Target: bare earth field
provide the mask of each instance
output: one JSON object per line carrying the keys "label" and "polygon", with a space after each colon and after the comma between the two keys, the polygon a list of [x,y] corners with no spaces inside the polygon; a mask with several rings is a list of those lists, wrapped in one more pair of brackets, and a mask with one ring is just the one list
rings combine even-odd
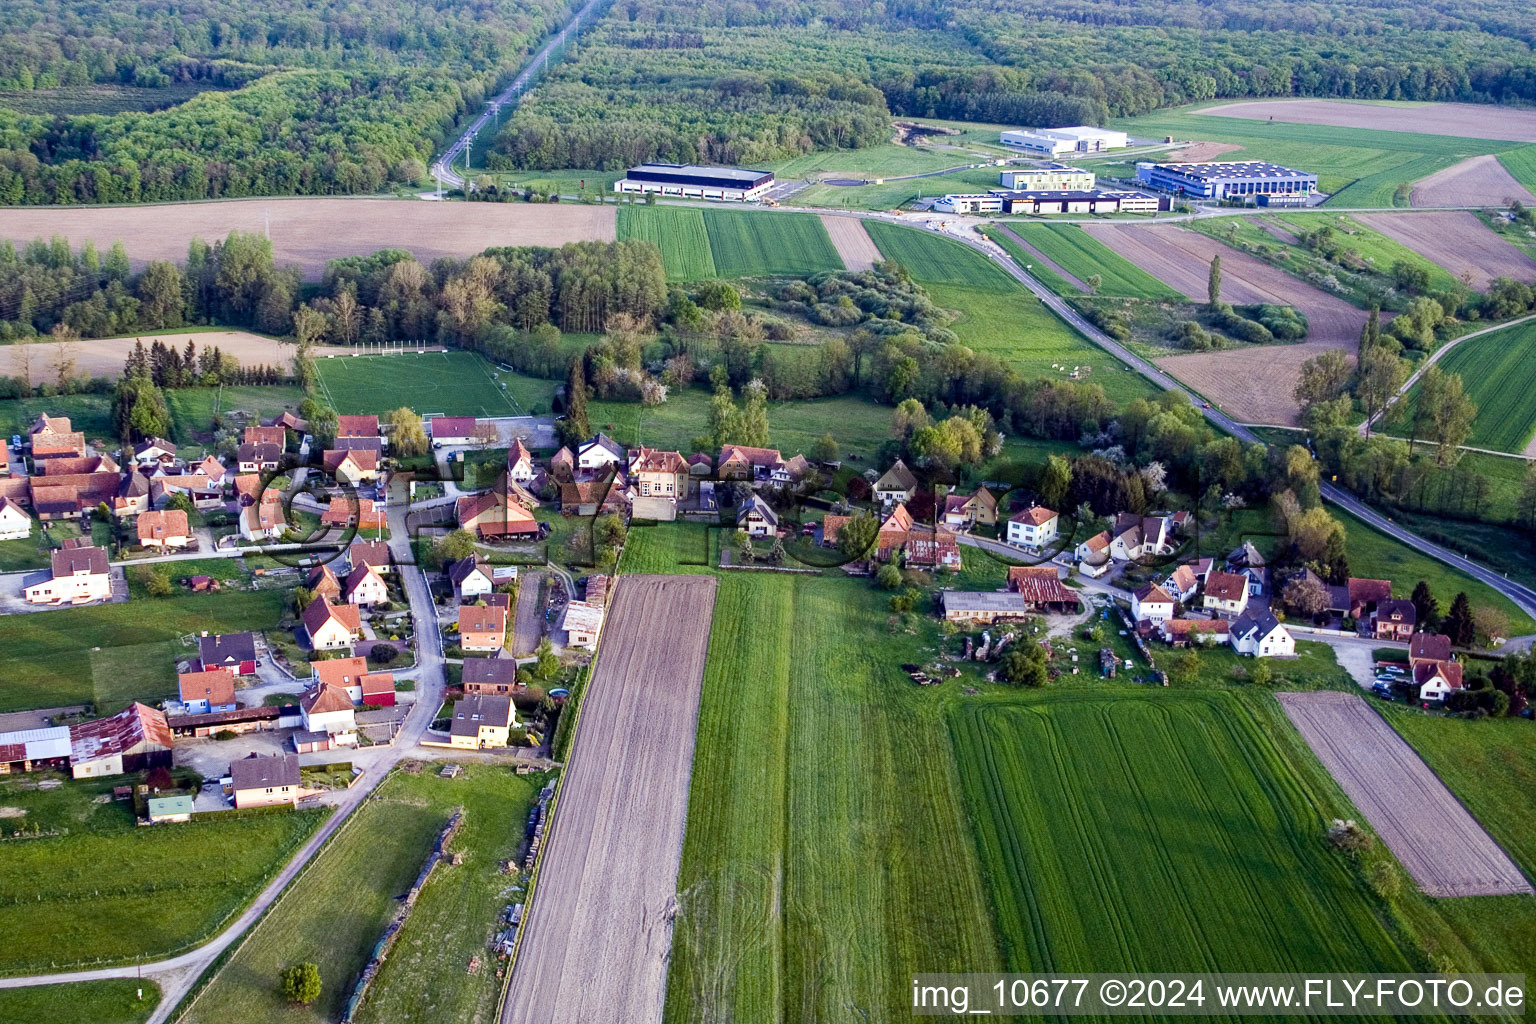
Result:
{"label": "bare earth field", "polygon": [[587,240],[610,241],[616,239],[616,206],[461,203],[371,199],[306,198],[245,200],[132,207],[7,209],[0,212],[0,237],[19,243],[60,234],[77,246],[91,238],[101,250],[121,239],[137,268],[150,260],[184,260],[193,237],[215,242],[234,230],[259,233],[267,230],[267,218],[278,264],[299,264],[307,280],[320,280],[327,259],[393,248],[406,248],[423,262],[442,256],[470,256],[492,246],[555,245]]}
{"label": "bare earth field", "polygon": [[1471,212],[1455,211],[1412,213],[1373,213],[1355,215],[1361,223],[1412,249],[1460,278],[1463,274],[1475,290],[1485,290],[1493,278],[1502,276],[1524,281],[1536,281],[1536,263],[1483,224]]}
{"label": "bare earth field", "polygon": [[600,645],[596,671],[586,690],[576,743],[559,796],[557,811],[506,995],[502,1024],[546,1024],[551,1021],[580,1021],[584,1024],[642,1024],[661,1021],[702,679],[716,587],[712,577],[638,576],[621,578]]}
{"label": "bare earth field", "polygon": [[1416,753],[1359,695],[1325,692],[1276,694],[1286,713],[1316,755],[1426,895],[1442,897],[1529,894],[1534,890],[1519,869]]}
{"label": "bare earth field", "polygon": [[[245,365],[270,365],[286,367],[292,358],[292,347],[270,338],[243,331],[195,331],[141,336],[147,347],[156,339],[179,350],[184,348],[188,339],[194,340],[200,352],[204,347],[216,347]],[[59,345],[68,345],[76,360],[78,370],[86,375],[116,377],[121,373],[129,353],[138,337],[80,340],[62,343],[44,339],[29,345],[33,380],[40,380],[50,375],[53,355]],[[7,373],[17,374],[18,345],[0,348],[0,364],[9,359]]]}
{"label": "bare earth field", "polygon": [[1179,162],[1196,163],[1214,160],[1228,153],[1243,149],[1240,145],[1228,143],[1208,142],[1195,142],[1168,154],[1166,159],[1170,162]]}
{"label": "bare earth field", "polygon": [[1482,155],[1467,159],[1413,183],[1409,204],[1414,207],[1435,207],[1480,205],[1507,206],[1513,199],[1528,204],[1536,203],[1536,197],[1516,180],[1493,155]]}
{"label": "bare earth field", "polygon": [[1224,351],[1164,357],[1156,362],[1242,422],[1294,426],[1299,412],[1291,395],[1303,361],[1328,348],[1353,349],[1367,316],[1366,312],[1206,236],[1172,226],[1083,225],[1084,230],[1177,291],[1197,301],[1205,300],[1210,262],[1218,254],[1222,260],[1222,299],[1240,305],[1266,302],[1292,305],[1308,317],[1310,332],[1305,344],[1248,347]]}
{"label": "bare earth field", "polygon": [[1245,101],[1211,107],[1194,112],[1202,115],[1393,131],[1481,139],[1536,142],[1536,111],[1480,104],[1436,103],[1407,107],[1318,99]]}
{"label": "bare earth field", "polygon": [[874,263],[883,258],[869,236],[859,218],[823,215],[821,219],[833,245],[848,271],[862,271],[871,269]]}

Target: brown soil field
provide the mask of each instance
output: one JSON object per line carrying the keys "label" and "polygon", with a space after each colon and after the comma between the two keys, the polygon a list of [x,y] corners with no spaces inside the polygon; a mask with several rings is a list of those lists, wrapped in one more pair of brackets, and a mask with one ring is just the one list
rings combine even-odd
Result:
{"label": "brown soil field", "polygon": [[1224,351],[1165,357],[1156,362],[1242,422],[1294,426],[1299,416],[1292,394],[1302,362],[1326,348],[1354,348],[1368,313],[1207,236],[1172,226],[1122,226],[1099,224],[1083,226],[1089,233],[1172,288],[1199,302],[1205,299],[1210,261],[1218,253],[1222,259],[1222,299],[1235,304],[1274,303],[1293,305],[1308,318],[1310,331],[1307,343],[1239,348]]}
{"label": "brown soil field", "polygon": [[1167,154],[1166,161],[1173,162],[1198,163],[1214,160],[1226,154],[1244,148],[1236,144],[1211,142],[1194,142]]}
{"label": "brown soil field", "polygon": [[235,230],[260,233],[269,229],[277,263],[300,265],[307,280],[320,280],[327,259],[393,248],[406,248],[423,262],[442,256],[470,256],[493,246],[540,245],[554,246],[584,240],[613,241],[616,237],[616,206],[459,203],[406,200],[313,198],[244,200],[133,207],[8,209],[0,212],[0,237],[20,243],[61,234],[76,246],[91,238],[102,251],[121,239],[136,268],[151,260],[184,260],[192,238],[217,241]]}
{"label": "brown soil field", "polygon": [[833,215],[822,215],[821,219],[834,246],[848,271],[862,271],[871,269],[874,263],[883,257],[868,235],[860,219]]}
{"label": "brown soil field", "polygon": [[1448,168],[1413,183],[1409,204],[1414,207],[1436,207],[1481,205],[1508,206],[1512,199],[1527,204],[1536,204],[1536,197],[1516,180],[1493,155],[1481,155],[1464,160]]}
{"label": "brown soil field", "polygon": [[1413,879],[1429,896],[1450,897],[1533,893],[1532,886],[1513,862],[1417,754],[1359,695],[1335,692],[1277,693],[1285,712],[1316,755]]}
{"label": "brown soil field", "polygon": [[1322,99],[1297,99],[1293,100],[1267,100],[1227,104],[1203,109],[1195,113],[1213,116],[1392,131],[1482,139],[1536,142],[1536,111],[1479,104],[1433,103],[1415,107],[1405,107]]}
{"label": "brown soil field", "polygon": [[596,669],[584,696],[577,739],[562,787],[505,1000],[502,1024],[546,1024],[551,1021],[579,1021],[585,1024],[660,1024],[702,682],[716,583],[710,577],[626,576],[619,580],[600,644]]}
{"label": "brown soil field", "polygon": [[1524,281],[1536,281],[1536,263],[1483,224],[1469,211],[1437,211],[1420,213],[1373,213],[1355,215],[1361,223],[1410,248],[1469,283],[1476,290],[1485,290],[1493,278],[1502,276]]}
{"label": "brown soil field", "polygon": [[[271,365],[285,367],[292,361],[292,347],[267,337],[243,331],[198,331],[192,332],[59,342],[43,339],[26,347],[32,361],[31,376],[36,383],[49,376],[56,346],[66,345],[72,350],[79,371],[87,375],[115,377],[121,373],[126,359],[136,340],[143,340],[147,348],[155,339],[182,350],[189,339],[194,340],[200,352],[205,346],[216,346],[245,365]],[[17,375],[19,346],[11,345],[0,350],[7,353],[11,375]]]}

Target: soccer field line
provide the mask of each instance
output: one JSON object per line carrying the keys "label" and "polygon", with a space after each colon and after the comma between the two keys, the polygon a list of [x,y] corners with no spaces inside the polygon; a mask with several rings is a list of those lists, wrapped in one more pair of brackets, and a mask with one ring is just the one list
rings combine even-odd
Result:
{"label": "soccer field line", "polygon": [[[486,362],[476,354],[472,353],[475,357],[475,362],[482,372],[493,389],[508,405],[516,416],[524,416],[528,415],[512,397],[504,387],[494,378],[486,367]],[[492,415],[487,411],[487,416]]]}

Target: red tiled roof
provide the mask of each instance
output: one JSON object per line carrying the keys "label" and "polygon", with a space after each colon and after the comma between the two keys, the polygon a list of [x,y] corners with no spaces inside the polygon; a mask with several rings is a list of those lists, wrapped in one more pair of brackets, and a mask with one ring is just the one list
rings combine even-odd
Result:
{"label": "red tiled roof", "polygon": [[356,606],[346,604],[336,605],[324,598],[316,598],[306,607],[301,619],[311,637],[329,621],[334,620],[355,635],[360,632],[360,616]]}
{"label": "red tiled roof", "polygon": [[235,674],[231,669],[220,667],[216,668],[180,674],[178,678],[180,699],[184,702],[206,699],[212,705],[235,704]]}
{"label": "red tiled roof", "polygon": [[283,447],[286,443],[286,433],[284,427],[279,425],[271,426],[248,426],[243,430],[242,443],[254,445],[271,444]]}
{"label": "red tiled roof", "polygon": [[1390,598],[1391,582],[1387,580],[1350,577],[1347,582],[1348,592],[1352,604],[1371,603],[1377,603]]}
{"label": "red tiled roof", "polygon": [[141,543],[148,541],[165,541],[175,538],[185,538],[190,536],[188,519],[185,511],[177,509],[170,509],[162,511],[146,511],[140,514],[136,522],[138,538]]}
{"label": "red tiled roof", "polygon": [[1426,661],[1449,661],[1453,646],[1449,635],[1421,632],[1413,634],[1410,638],[1409,657],[1411,662]]}
{"label": "red tiled roof", "polygon": [[379,462],[379,452],[371,450],[326,450],[323,454],[323,465],[326,471],[334,474],[343,463],[350,461],[359,471],[377,471]]}
{"label": "red tiled roof", "polygon": [[469,437],[474,434],[476,423],[475,417],[444,417],[433,417],[429,422],[430,436],[434,439]]}
{"label": "red tiled roof", "polygon": [[1451,661],[1420,661],[1413,666],[1413,677],[1416,684],[1421,685],[1427,682],[1437,674],[1443,677],[1448,686],[1453,689],[1463,689],[1463,666],[1459,663]]}
{"label": "red tiled roof", "polygon": [[1028,523],[1039,526],[1057,517],[1058,513],[1043,506],[1038,505],[1014,514],[1010,518],[1011,522]]}
{"label": "red tiled roof", "polygon": [[507,619],[507,610],[503,607],[470,605],[459,608],[458,622],[460,634],[481,633],[505,633]]}
{"label": "red tiled roof", "polygon": [[315,677],[321,685],[331,685],[345,688],[354,685],[358,685],[367,671],[366,659],[361,657],[344,658],[318,661],[312,664]]}
{"label": "red tiled roof", "polygon": [[1238,599],[1247,592],[1248,582],[1245,576],[1217,571],[1213,571],[1206,578],[1205,595],[1218,600],[1233,601]]}
{"label": "red tiled roof", "polygon": [[378,416],[374,415],[345,415],[337,417],[337,437],[369,437],[380,436]]}
{"label": "red tiled roof", "polygon": [[743,460],[755,466],[771,467],[783,461],[779,450],[737,445],[727,445],[722,448],[719,462],[722,464],[735,459]]}
{"label": "red tiled roof", "polygon": [[321,714],[352,709],[353,704],[345,690],[330,684],[320,683],[306,692],[301,698],[300,705],[304,712],[311,714]]}
{"label": "red tiled roof", "polygon": [[366,673],[361,678],[362,693],[365,701],[369,696],[387,693],[393,693],[395,689],[394,677],[392,673],[383,672],[377,673]]}

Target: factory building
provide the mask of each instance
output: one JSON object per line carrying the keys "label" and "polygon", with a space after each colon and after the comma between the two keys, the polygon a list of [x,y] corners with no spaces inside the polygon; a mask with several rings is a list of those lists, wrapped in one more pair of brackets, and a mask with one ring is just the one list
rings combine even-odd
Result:
{"label": "factory building", "polygon": [[1063,167],[1017,169],[1000,171],[999,183],[1002,188],[1011,191],[1050,191],[1054,190],[1083,191],[1095,189],[1096,175],[1092,170]]}
{"label": "factory building", "polygon": [[1127,133],[1086,126],[1063,127],[1065,128],[1002,131],[999,139],[1003,145],[1032,154],[1051,157],[1071,153],[1092,153],[1127,147]]}
{"label": "factory building", "polygon": [[625,177],[615,182],[614,192],[637,194],[654,193],[659,195],[729,201],[751,201],[759,199],[774,186],[774,174],[769,171],[685,164],[649,163],[630,168]]}
{"label": "factory building", "polygon": [[1017,191],[995,190],[986,194],[962,194],[946,195],[935,202],[933,210],[945,213],[1059,214],[1078,213],[1094,214],[1155,212],[1161,209],[1168,209],[1168,199],[1139,192],[1113,192],[1094,190],[1039,190]]}
{"label": "factory building", "polygon": [[1137,180],[1150,188],[1197,198],[1224,200],[1256,201],[1258,196],[1307,196],[1317,191],[1318,179],[1316,175],[1269,163],[1232,161],[1204,163],[1137,163]]}
{"label": "factory building", "polygon": [[943,196],[934,202],[933,208],[936,212],[965,214],[998,213],[1005,212],[1006,201],[1002,192],[993,193],[951,194]]}

